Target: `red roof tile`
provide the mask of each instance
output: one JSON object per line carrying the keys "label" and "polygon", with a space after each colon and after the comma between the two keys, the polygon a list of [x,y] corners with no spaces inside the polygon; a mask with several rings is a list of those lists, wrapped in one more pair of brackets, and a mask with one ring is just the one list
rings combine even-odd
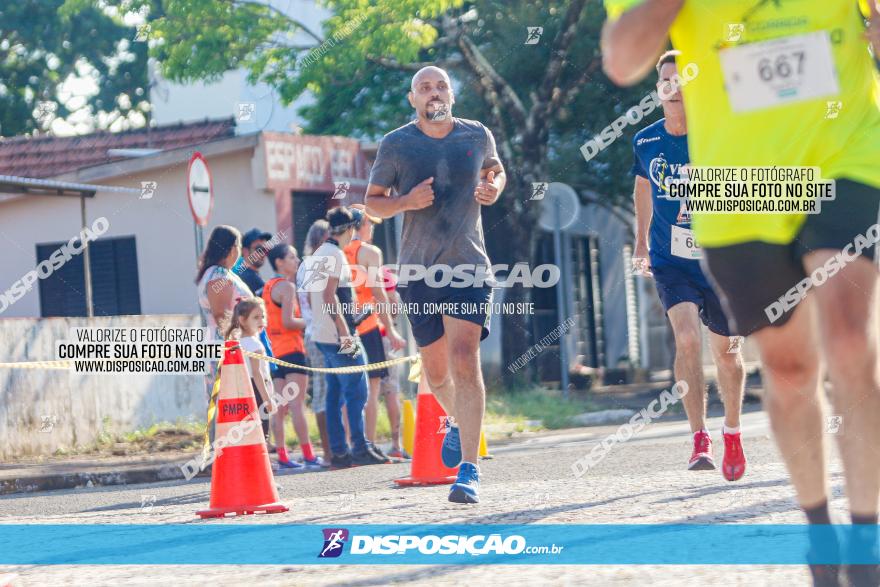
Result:
{"label": "red roof tile", "polygon": [[11,175],[38,178],[49,178],[71,171],[125,159],[125,157],[112,157],[107,154],[108,149],[129,148],[148,148],[168,150],[200,144],[235,135],[234,118],[149,127],[115,133],[103,131],[90,134],[67,137],[42,136],[38,137],[13,137],[0,140],[0,175]]}

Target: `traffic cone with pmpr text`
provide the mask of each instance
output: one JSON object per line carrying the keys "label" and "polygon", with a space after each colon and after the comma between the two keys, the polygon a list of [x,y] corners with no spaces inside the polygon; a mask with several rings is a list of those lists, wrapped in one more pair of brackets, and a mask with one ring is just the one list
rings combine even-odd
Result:
{"label": "traffic cone with pmpr text", "polygon": [[451,484],[456,480],[457,468],[450,468],[443,465],[441,458],[441,447],[445,432],[446,413],[429,389],[423,372],[419,380],[416,414],[415,437],[412,453],[411,475],[407,477],[395,480],[396,484],[403,486],[445,484]]}
{"label": "traffic cone with pmpr text", "polygon": [[[280,503],[260,422],[260,417],[243,357],[237,341],[227,341],[221,372],[216,421],[214,449],[217,455],[212,466],[210,509],[195,512],[202,518],[224,517],[228,514],[280,513],[288,511],[287,507]],[[225,441],[225,446],[216,447]]]}

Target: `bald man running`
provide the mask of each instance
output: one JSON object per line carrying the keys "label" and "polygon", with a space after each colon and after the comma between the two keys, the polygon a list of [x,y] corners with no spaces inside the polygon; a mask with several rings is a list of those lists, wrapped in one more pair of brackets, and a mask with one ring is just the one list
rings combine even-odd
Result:
{"label": "bald man running", "polygon": [[[454,94],[446,71],[429,65],[413,76],[408,98],[418,118],[384,136],[373,167],[365,201],[371,214],[385,218],[404,212],[399,264],[429,267],[469,265],[475,275],[490,273],[491,264],[485,250],[481,220],[481,206],[494,205],[507,182],[491,131],[479,122],[452,117]],[[458,503],[479,503],[479,476],[477,460],[485,397],[478,343],[488,335],[492,289],[478,278],[471,287],[432,287],[423,280],[398,284],[403,303],[427,309],[428,305],[445,304],[440,315],[431,310],[408,314],[429,387],[454,421],[444,439],[441,456],[449,468],[460,464],[458,476],[450,491],[449,500]]]}

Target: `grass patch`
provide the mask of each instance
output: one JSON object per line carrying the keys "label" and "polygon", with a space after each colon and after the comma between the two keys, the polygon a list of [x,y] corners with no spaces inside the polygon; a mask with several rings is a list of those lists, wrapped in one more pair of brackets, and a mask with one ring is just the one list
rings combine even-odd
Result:
{"label": "grass patch", "polygon": [[[486,415],[484,421],[486,425],[515,425],[515,431],[547,429],[551,430],[572,427],[572,417],[596,409],[588,400],[570,397],[565,400],[559,391],[533,386],[504,391],[492,390],[487,394]],[[535,421],[541,422],[535,425]]]}
{"label": "grass patch", "polygon": [[[573,425],[572,418],[582,413],[595,410],[596,406],[586,399],[573,397],[563,399],[560,392],[535,386],[522,386],[512,390],[488,389],[484,425],[488,438],[508,437],[517,432],[563,429]],[[126,455],[149,454],[168,451],[196,451],[203,445],[204,422],[162,422],[127,433],[114,433],[112,423],[105,418],[101,432],[92,446],[71,448],[58,448],[56,456],[80,454],[101,454]],[[390,442],[391,428],[383,399],[380,403],[377,425],[377,442],[384,444]],[[314,415],[311,411],[307,411],[310,441],[320,455],[320,437]],[[289,417],[285,421],[285,444],[292,449],[298,448],[299,442]]]}

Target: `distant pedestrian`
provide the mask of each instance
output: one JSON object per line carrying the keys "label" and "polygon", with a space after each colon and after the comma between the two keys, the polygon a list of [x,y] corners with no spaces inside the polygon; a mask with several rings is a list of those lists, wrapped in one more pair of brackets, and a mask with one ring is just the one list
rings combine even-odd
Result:
{"label": "distant pedestrian", "polygon": [[[330,462],[331,453],[326,418],[326,374],[318,372],[309,378],[311,397],[311,407],[314,412],[321,439],[324,462]],[[302,284],[305,263],[301,263],[297,271],[296,285],[302,316],[306,323],[306,328],[304,332],[304,343],[306,354],[312,368],[321,368],[325,366],[323,356],[314,343],[311,337],[312,314],[308,292],[303,291]],[[303,259],[313,254],[316,249],[322,245],[329,235],[329,226],[326,220],[320,219],[313,223],[307,232],[303,249]]]}
{"label": "distant pedestrian", "polygon": [[236,271],[255,295],[261,295],[264,281],[259,272],[266,260],[267,253],[270,247],[267,243],[273,239],[270,233],[261,231],[255,227],[242,236],[242,257]]}
{"label": "distant pedestrian", "polygon": [[[389,418],[391,438],[391,446],[388,457],[408,459],[412,457],[401,447],[401,430],[400,383],[402,364],[396,364],[388,368],[388,372],[380,381],[379,395],[385,399],[386,409]],[[400,297],[396,290],[396,280],[387,267],[382,268],[385,292],[388,301],[389,317],[397,328],[397,320],[401,312],[402,304]],[[384,350],[386,355],[390,359],[396,358],[402,354],[400,349],[392,348],[392,344],[384,327],[380,325]]]}
{"label": "distant pedestrian", "polygon": [[[290,244],[280,244],[269,250],[268,257],[276,276],[265,283],[262,296],[267,309],[268,321],[267,331],[277,357],[284,362],[307,367],[308,363],[304,351],[303,333],[306,325],[301,313],[294,281],[300,261],[295,249]],[[308,371],[302,368],[279,366],[273,377],[276,392],[283,396],[283,388],[292,384],[303,392],[287,405],[280,407],[274,419],[274,430],[279,466],[287,468],[301,468],[305,466],[320,468],[324,465],[323,460],[315,455],[310,441],[305,409],[305,393],[308,383]],[[299,439],[305,465],[292,461],[287,454],[284,438],[285,417],[289,411],[293,425]]]}
{"label": "distant pedestrian", "polygon": [[[311,334],[328,368],[365,366],[362,349],[345,316],[346,306],[352,304],[351,279],[350,269],[342,249],[349,243],[354,234],[354,220],[350,211],[343,206],[329,211],[327,217],[331,236],[304,263],[305,269],[301,288],[309,294],[312,315]],[[331,461],[333,468],[344,468],[352,466],[385,463],[389,460],[365,438],[363,409],[367,399],[367,382],[363,372],[355,373],[331,373],[327,375],[327,415],[328,431],[333,455]],[[342,422],[342,397],[347,408],[352,448],[350,452]]]}
{"label": "distant pedestrian", "polygon": [[[372,243],[374,226],[381,223],[381,219],[367,214],[363,205],[355,204],[350,207],[355,223],[355,237],[344,249],[356,283],[356,313],[364,317],[356,324],[356,330],[366,352],[368,364],[386,362],[386,353],[383,341],[383,330],[391,350],[400,350],[405,344],[395,328],[388,311],[388,301],[380,274],[383,263],[382,251]],[[389,373],[388,368],[372,369],[368,372],[369,394],[365,410],[365,432],[368,439],[375,444],[381,382]],[[387,406],[393,429],[395,416],[399,421],[399,408],[389,402]]]}
{"label": "distant pedestrian", "polygon": [[198,286],[198,301],[209,328],[210,337],[214,340],[224,340],[218,325],[227,322],[236,304],[242,299],[252,297],[252,292],[245,282],[231,270],[242,251],[241,236],[240,232],[232,226],[220,225],[213,229],[199,261],[199,267],[196,279]]}

